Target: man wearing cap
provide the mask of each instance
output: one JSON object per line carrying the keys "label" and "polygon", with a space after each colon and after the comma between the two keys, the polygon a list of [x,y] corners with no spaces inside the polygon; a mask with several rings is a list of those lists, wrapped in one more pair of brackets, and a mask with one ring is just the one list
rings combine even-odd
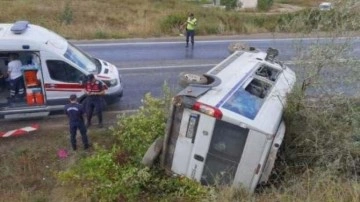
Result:
{"label": "man wearing cap", "polygon": [[64,108],[65,112],[69,119],[70,139],[71,145],[74,151],[75,150],[77,149],[76,139],[77,129],[79,129],[81,135],[84,148],[84,149],[88,149],[89,148],[89,144],[87,135],[87,131],[85,125],[83,116],[84,114],[83,106],[77,102],[77,97],[75,94],[71,94],[69,100],[70,98],[70,103],[66,105],[65,106]]}
{"label": "man wearing cap", "polygon": [[88,80],[86,84],[87,102],[86,107],[87,105],[87,127],[91,127],[91,123],[92,115],[95,108],[98,117],[99,127],[101,128],[103,127],[102,118],[102,111],[103,95],[105,94],[105,90],[101,82],[96,80],[93,74],[89,74],[91,75],[88,75]]}

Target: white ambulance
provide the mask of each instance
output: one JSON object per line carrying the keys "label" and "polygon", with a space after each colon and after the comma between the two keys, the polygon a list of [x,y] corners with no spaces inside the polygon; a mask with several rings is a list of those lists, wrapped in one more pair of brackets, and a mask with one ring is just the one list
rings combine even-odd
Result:
{"label": "white ambulance", "polygon": [[84,97],[85,92],[83,83],[89,74],[94,74],[97,79],[102,81],[107,88],[105,99],[110,101],[115,97],[122,97],[123,87],[117,67],[110,63],[93,57],[85,53],[59,35],[43,27],[31,24],[27,21],[19,21],[13,24],[0,24],[0,72],[2,76],[6,76],[10,54],[17,54],[23,65],[22,71],[25,85],[25,96],[12,99],[9,98],[9,89],[8,82],[0,83],[4,89],[0,93],[0,117],[5,118],[33,117],[38,116],[46,116],[52,111],[57,110],[61,110],[68,100],[70,94],[77,94],[81,102]]}
{"label": "white ambulance", "polygon": [[286,101],[286,96],[292,89],[296,80],[295,72],[275,59],[279,51],[270,48],[265,52],[252,48],[248,51],[237,51],[203,75],[182,74],[186,79],[197,81],[206,80],[205,84],[190,84],[174,97],[171,111],[168,121],[162,147],[161,164],[166,171],[193,179],[205,185],[231,185],[237,187],[243,187],[253,192],[257,185],[262,182],[267,182],[275,162],[276,156],[285,134],[285,125],[282,117]]}

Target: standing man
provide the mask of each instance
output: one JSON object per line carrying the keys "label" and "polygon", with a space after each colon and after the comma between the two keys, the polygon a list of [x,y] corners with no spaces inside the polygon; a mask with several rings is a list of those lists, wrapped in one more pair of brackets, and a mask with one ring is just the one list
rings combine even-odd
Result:
{"label": "standing man", "polygon": [[192,47],[194,46],[194,42],[195,28],[197,24],[197,19],[195,18],[193,13],[190,13],[186,23],[186,47],[188,47],[189,42],[189,38],[191,39],[191,43]]}
{"label": "standing man", "polygon": [[70,98],[70,103],[66,105],[65,106],[64,108],[65,112],[69,119],[70,138],[72,149],[75,151],[77,148],[76,139],[77,129],[79,129],[82,139],[83,145],[85,150],[89,148],[89,144],[87,135],[87,131],[85,125],[83,116],[84,114],[83,106],[77,103],[77,97],[75,94],[71,94],[69,100]]}
{"label": "standing man", "polygon": [[18,59],[19,57],[19,55],[15,53],[11,53],[9,57],[10,61],[8,64],[8,73],[10,81],[10,98],[13,99],[14,99],[16,94],[18,94],[21,96],[25,95],[24,94],[24,83],[22,73],[22,62]]}
{"label": "standing man", "polygon": [[88,75],[88,80],[86,84],[87,102],[86,107],[87,105],[87,127],[91,127],[91,122],[92,116],[94,109],[95,108],[98,118],[99,125],[99,129],[103,127],[102,118],[102,111],[103,95],[105,94],[105,90],[101,82],[96,80],[93,74],[89,74],[91,75]]}

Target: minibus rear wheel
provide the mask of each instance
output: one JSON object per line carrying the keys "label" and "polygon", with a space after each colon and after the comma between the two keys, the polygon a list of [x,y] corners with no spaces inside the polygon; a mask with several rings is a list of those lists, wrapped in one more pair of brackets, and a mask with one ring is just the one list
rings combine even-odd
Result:
{"label": "minibus rear wheel", "polygon": [[243,42],[233,42],[229,44],[228,49],[229,53],[232,54],[236,51],[248,51],[252,52],[257,50],[255,49],[257,48],[251,47],[245,43]]}

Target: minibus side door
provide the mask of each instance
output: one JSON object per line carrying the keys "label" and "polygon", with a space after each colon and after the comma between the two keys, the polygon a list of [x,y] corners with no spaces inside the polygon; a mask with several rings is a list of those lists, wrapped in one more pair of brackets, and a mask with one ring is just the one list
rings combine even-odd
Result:
{"label": "minibus side door", "polygon": [[233,183],[234,179],[248,136],[249,130],[233,124],[220,120],[216,120],[214,127],[214,129],[210,135],[211,139],[200,180],[202,184],[207,185],[221,184],[222,185],[230,185]]}

